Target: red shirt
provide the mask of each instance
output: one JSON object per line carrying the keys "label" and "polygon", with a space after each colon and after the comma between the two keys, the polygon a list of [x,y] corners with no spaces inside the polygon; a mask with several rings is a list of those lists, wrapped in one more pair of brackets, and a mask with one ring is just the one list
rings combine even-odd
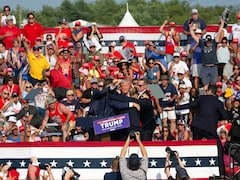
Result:
{"label": "red shirt", "polygon": [[0,36],[4,35],[8,32],[12,33],[12,35],[4,38],[2,41],[6,44],[6,48],[7,50],[11,48],[13,45],[13,40],[16,38],[20,37],[20,29],[18,27],[14,26],[11,27],[7,26],[2,26],[4,27],[0,28]]}
{"label": "red shirt", "polygon": [[135,45],[130,42],[127,42],[125,46],[121,47],[123,48],[121,49],[130,48],[134,50],[134,56],[137,56],[137,54],[136,50]]}
{"label": "red shirt", "polygon": [[6,84],[2,86],[1,91],[1,93],[4,89],[8,89],[8,90],[10,93],[10,95],[15,92],[20,96],[21,92],[20,94],[20,89],[18,85],[17,84],[13,84],[11,87],[7,84]]}
{"label": "red shirt", "polygon": [[65,60],[63,58],[59,58],[60,65],[60,69],[65,77],[71,82],[72,80],[72,74],[71,63],[69,58]]}
{"label": "red shirt", "polygon": [[[171,37],[169,32],[166,32],[166,37],[165,48],[166,54],[173,54],[175,50],[174,49],[175,46],[179,46],[179,44],[174,41],[173,37]],[[175,31],[175,33],[174,36],[176,33]]]}
{"label": "red shirt", "polygon": [[36,22],[33,24],[26,24],[23,29],[23,36],[25,36],[30,42],[30,46],[33,47],[35,43],[37,37],[41,37],[44,33],[42,26],[38,23]]}
{"label": "red shirt", "polygon": [[71,88],[71,84],[70,82],[63,74],[60,70],[59,70],[54,69],[50,70],[50,83],[52,87],[52,88],[61,87],[69,89]]}
{"label": "red shirt", "polygon": [[[48,111],[49,117],[51,117],[52,120],[59,124],[63,124],[66,120],[66,115],[62,113],[59,112],[59,104],[61,103],[57,102],[56,103],[55,111],[53,112],[50,111],[48,107]],[[75,117],[73,113],[72,114],[71,119],[69,120],[74,121],[75,119]]]}
{"label": "red shirt", "polygon": [[[58,48],[62,47],[62,46],[66,48],[68,48],[69,38],[71,38],[71,32],[70,28],[58,29],[60,28],[58,28],[55,33],[55,37],[57,37],[59,33],[60,33],[58,41]],[[66,37],[68,38],[65,38]]]}

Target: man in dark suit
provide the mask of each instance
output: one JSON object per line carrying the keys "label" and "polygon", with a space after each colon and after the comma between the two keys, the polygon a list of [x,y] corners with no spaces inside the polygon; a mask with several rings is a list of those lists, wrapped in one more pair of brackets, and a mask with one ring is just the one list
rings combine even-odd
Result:
{"label": "man in dark suit", "polygon": [[140,115],[140,120],[142,125],[141,130],[141,135],[142,140],[149,141],[151,141],[153,132],[156,126],[156,124],[154,118],[153,108],[152,104],[151,97],[147,89],[147,79],[139,79],[137,85],[138,95],[137,100],[138,98],[138,102],[141,108]]}
{"label": "man in dark suit", "polygon": [[197,100],[185,105],[177,106],[176,109],[194,108],[198,108],[198,112],[196,116],[194,116],[192,121],[191,126],[193,133],[193,139],[196,140],[209,139],[213,139],[217,140],[218,150],[220,176],[225,174],[223,159],[223,155],[221,143],[219,138],[217,134],[217,124],[220,123],[224,124],[227,120],[227,113],[222,102],[216,97],[217,87],[214,85],[209,85],[205,95],[200,96]]}

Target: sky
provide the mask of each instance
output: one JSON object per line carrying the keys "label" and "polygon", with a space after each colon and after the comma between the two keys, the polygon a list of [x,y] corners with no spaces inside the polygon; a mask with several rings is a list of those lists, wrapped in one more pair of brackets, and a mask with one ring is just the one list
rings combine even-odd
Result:
{"label": "sky", "polygon": [[[62,0],[0,0],[0,7],[2,7],[6,5],[9,5],[12,9],[16,9],[17,4],[23,7],[30,9],[34,11],[38,11],[41,10],[43,5],[47,5],[53,7],[59,7],[62,2]],[[217,5],[222,6],[231,6],[229,5],[238,6],[236,5],[240,6],[240,1],[238,0],[188,0],[192,6],[193,6],[198,3],[199,4],[202,6],[213,6]],[[115,0],[118,2],[122,2],[120,3],[127,2],[127,0],[126,0]],[[95,0],[84,0],[87,2],[92,2]],[[167,0],[160,0],[163,2],[169,1]],[[75,0],[70,0],[73,1]]]}

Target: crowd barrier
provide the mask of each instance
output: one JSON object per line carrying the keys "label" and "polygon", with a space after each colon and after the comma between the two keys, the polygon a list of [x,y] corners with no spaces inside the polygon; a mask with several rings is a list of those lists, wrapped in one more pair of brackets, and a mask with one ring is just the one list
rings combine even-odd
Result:
{"label": "crowd barrier", "polygon": [[[20,179],[25,179],[29,162],[30,156],[37,156],[40,164],[44,164],[47,163],[51,165],[54,176],[56,180],[60,180],[61,178],[62,167],[66,164],[73,166],[73,169],[81,175],[80,179],[85,180],[98,180],[103,179],[104,174],[111,171],[110,166],[111,161],[115,156],[119,155],[124,142],[79,142],[53,143],[38,142],[34,143],[2,143],[0,146],[0,164],[10,164],[15,167],[20,173]],[[147,174],[148,180],[155,180],[166,179],[166,175],[164,174],[165,158],[166,153],[165,149],[168,145],[173,150],[179,151],[182,160],[186,166],[187,171],[192,179],[207,179],[211,176],[219,176],[217,150],[216,141],[208,141],[198,141],[166,142],[143,142],[147,150],[149,158],[149,168]],[[132,142],[130,145],[127,156],[132,153],[137,153],[141,156],[140,150],[136,142]],[[175,171],[173,166],[171,169],[171,173],[175,176]],[[41,174],[44,172],[41,169]]]}

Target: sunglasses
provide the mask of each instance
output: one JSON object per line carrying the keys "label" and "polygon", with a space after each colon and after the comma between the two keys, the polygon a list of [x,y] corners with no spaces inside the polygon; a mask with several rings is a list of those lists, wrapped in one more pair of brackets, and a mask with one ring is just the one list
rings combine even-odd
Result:
{"label": "sunglasses", "polygon": [[167,130],[163,130],[163,132],[170,132]]}
{"label": "sunglasses", "polygon": [[10,94],[5,92],[2,94],[8,95]]}
{"label": "sunglasses", "polygon": [[149,62],[149,64],[154,64],[154,62]]}
{"label": "sunglasses", "polygon": [[52,38],[47,38],[47,40],[52,40]]}
{"label": "sunglasses", "polygon": [[30,17],[27,19],[34,19],[34,17]]}
{"label": "sunglasses", "polygon": [[97,84],[97,82],[92,82],[94,83],[90,83],[93,84]]}
{"label": "sunglasses", "polygon": [[32,86],[26,86],[26,88],[32,88]]}
{"label": "sunglasses", "polygon": [[70,96],[74,96],[74,94],[69,94],[71,95],[67,95]]}
{"label": "sunglasses", "polygon": [[130,62],[136,64],[138,62],[132,61],[134,62]]}

